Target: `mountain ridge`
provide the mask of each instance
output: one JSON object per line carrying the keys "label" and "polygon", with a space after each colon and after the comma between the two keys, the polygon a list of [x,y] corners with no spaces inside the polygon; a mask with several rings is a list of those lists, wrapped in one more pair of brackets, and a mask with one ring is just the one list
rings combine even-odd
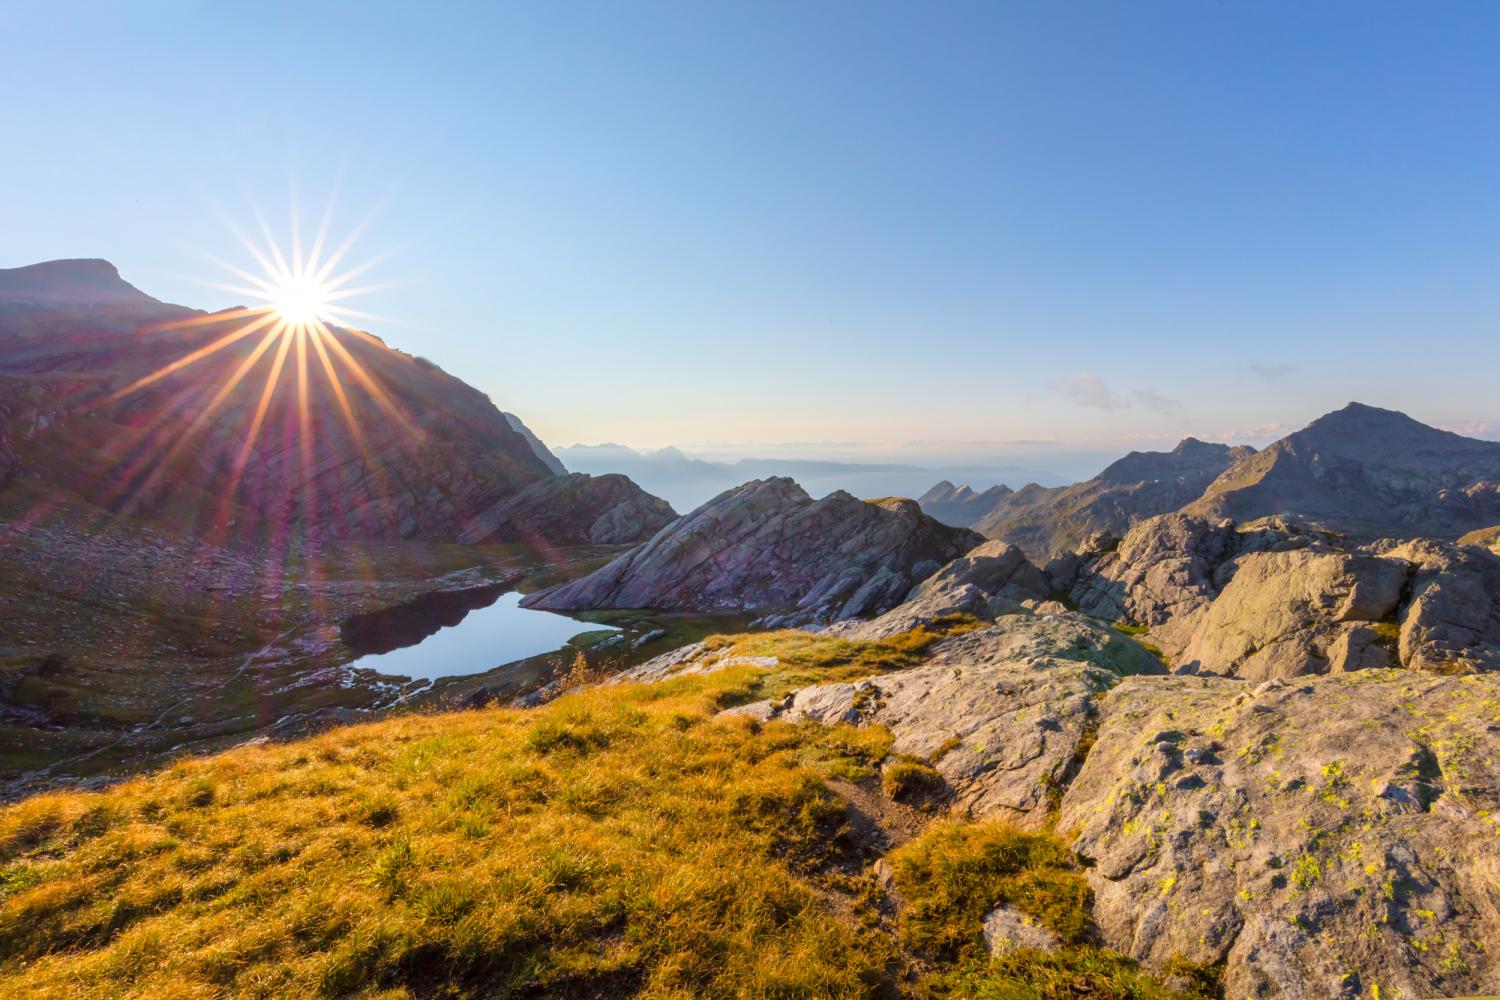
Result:
{"label": "mountain ridge", "polygon": [[[615,543],[647,537],[675,515],[665,503],[617,479],[593,485],[590,477],[563,477],[485,395],[430,362],[395,350],[371,334],[335,325],[298,347],[274,334],[270,316],[241,309],[210,313],[158,301],[127,283],[107,261],[77,258],[0,271],[0,381],[6,402],[0,413],[0,483],[20,474],[42,479],[114,514],[187,520],[227,543],[263,544],[268,537],[472,539],[475,520],[508,498],[555,483],[576,516],[553,521],[547,542],[573,544],[597,541],[596,525]],[[503,540],[540,540],[534,533],[520,530]]]}

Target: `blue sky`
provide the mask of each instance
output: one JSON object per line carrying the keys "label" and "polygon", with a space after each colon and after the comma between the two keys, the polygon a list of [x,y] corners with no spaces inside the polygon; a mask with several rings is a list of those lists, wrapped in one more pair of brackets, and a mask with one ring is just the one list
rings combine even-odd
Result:
{"label": "blue sky", "polygon": [[578,4],[436,5],[221,3],[49,4],[9,3],[0,32],[0,267],[65,256],[107,256],[131,282],[159,297],[214,309],[242,298],[191,281],[221,276],[205,253],[249,263],[213,207],[249,226],[254,202],[283,230],[293,193],[313,216],[338,188],[335,230],[346,231],[374,211],[353,258],[394,250],[370,275],[392,285],[357,304],[384,317],[367,327],[469,380],[553,442],[718,443],[768,453],[788,442],[842,442],[875,454],[1007,452],[1009,440],[1151,447],[1187,434],[1259,441],[1354,399],[1405,409],[1424,420],[1500,437],[1500,131],[1500,7],[1476,3]]}

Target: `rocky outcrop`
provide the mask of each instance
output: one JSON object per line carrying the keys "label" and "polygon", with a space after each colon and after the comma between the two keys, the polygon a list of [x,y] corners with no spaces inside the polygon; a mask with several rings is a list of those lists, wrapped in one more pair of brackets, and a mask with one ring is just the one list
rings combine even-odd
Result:
{"label": "rocky outcrop", "polygon": [[1024,608],[1037,610],[1052,606],[1061,611],[1064,607],[1052,600],[1052,589],[1045,575],[1026,559],[1019,549],[1004,542],[988,541],[954,560],[912,589],[903,603],[870,621],[845,621],[828,628],[829,634],[869,640],[887,637],[954,615],[965,615],[987,621]]}
{"label": "rocky outcrop", "polygon": [[1075,605],[1089,614],[1150,629],[1150,639],[1179,671],[1262,679],[1395,665],[1447,673],[1500,668],[1500,557],[1479,548],[1429,540],[1353,546],[1336,535],[1278,518],[1241,526],[1175,514],[1142,522],[1114,547],[1048,565],[1052,580],[1068,588]]}
{"label": "rocky outcrop", "polygon": [[942,520],[974,528],[986,536],[1014,543],[1035,559],[1043,560],[1078,547],[1091,536],[1099,534],[1121,535],[1141,519],[1173,511],[1198,498],[1212,481],[1236,462],[1254,453],[1252,449],[1207,443],[1188,437],[1170,452],[1131,452],[1086,482],[1050,489],[1032,483],[1015,492],[991,490],[982,495],[943,482],[921,500],[925,510]]}
{"label": "rocky outcrop", "polygon": [[[1102,942],[1163,973],[1187,962],[1222,969],[1227,1000],[1305,1000],[1469,995],[1500,990],[1500,959],[1491,945],[1500,935],[1500,712],[1500,674],[1458,678],[1387,668],[1258,684],[1233,677],[1121,676],[1110,664],[1109,643],[1130,641],[1077,614],[1039,615],[1023,611],[934,645],[925,665],[857,681],[804,688],[777,702],[761,702],[728,711],[753,718],[885,726],[893,735],[893,753],[926,760],[943,778],[940,800],[957,813],[1060,831],[1086,863],[1094,922]],[[997,953],[1034,942],[1022,923],[992,913],[986,919],[986,941]],[[655,676],[708,669],[727,653],[698,648],[663,664]]]}
{"label": "rocky outcrop", "polygon": [[1500,961],[1490,944],[1500,936],[1500,826],[1500,719],[1495,712],[1500,676],[1465,680],[1383,669],[1256,686],[1242,681],[1200,678],[1129,678],[1098,700],[1098,738],[1061,800],[1058,829],[1079,831],[1074,849],[1089,860],[1095,919],[1106,944],[1159,968],[1176,959],[1208,965],[1224,963],[1224,996],[1313,1000],[1325,998],[1456,996],[1500,990]]}
{"label": "rocky outcrop", "polygon": [[970,531],[945,526],[928,517],[910,500],[862,501],[840,491],[816,502],[789,478],[756,480],[723,494],[654,535],[652,539],[589,576],[525,599],[526,606],[559,610],[610,607],[700,611],[755,610],[784,615],[776,624],[794,621],[827,621],[877,614],[899,603],[915,584],[984,540]]}
{"label": "rocky outcrop", "polygon": [[1352,403],[1232,466],[1185,512],[1212,519],[1228,518],[1242,523],[1277,514],[1320,523],[1358,539],[1419,536],[1453,538],[1500,522],[1500,443],[1472,439],[1430,427],[1398,412]]}
{"label": "rocky outcrop", "polygon": [[1408,597],[1400,616],[1399,655],[1402,663],[1411,668],[1447,673],[1463,673],[1478,670],[1500,670],[1500,555],[1475,548],[1422,540],[1384,549],[1385,556],[1406,561],[1412,570]]}
{"label": "rocky outcrop", "polygon": [[931,649],[928,665],[858,681],[805,688],[777,703],[761,702],[730,710],[756,719],[882,725],[893,734],[893,752],[928,760],[948,785],[953,809],[975,816],[999,815],[1030,829],[1047,825],[1050,790],[1060,787],[1092,723],[1094,700],[1115,681],[1115,673],[1097,664],[1116,664],[1124,668],[1162,669],[1155,659],[1124,636],[1078,615],[1044,616],[1023,612],[1002,617],[994,626],[945,639]]}
{"label": "rocky outcrop", "polygon": [[1236,560],[1232,577],[1210,604],[1173,619],[1151,633],[1180,672],[1220,674],[1258,680],[1386,666],[1394,663],[1394,650],[1387,648],[1375,626],[1395,613],[1410,571],[1405,561],[1368,555],[1301,550],[1249,553]]}
{"label": "rocky outcrop", "polygon": [[1460,543],[1489,549],[1500,555],[1500,525],[1470,532],[1459,539]]}
{"label": "rocky outcrop", "polygon": [[1097,539],[1083,554],[1085,560],[1066,558],[1052,562],[1047,569],[1055,584],[1070,590],[1072,599],[1083,612],[1108,620],[1120,620],[1147,626],[1161,625],[1175,617],[1198,610],[1212,600],[1217,591],[1214,574],[1236,549],[1237,539],[1231,522],[1210,522],[1173,513],[1144,521],[1113,545],[1108,538]]}
{"label": "rocky outcrop", "polygon": [[635,542],[652,534],[671,518],[671,510],[622,479],[564,479],[481,393],[427,361],[392,349],[370,333],[338,327],[300,339],[279,329],[267,311],[239,309],[210,314],[157,301],[129,285],[104,261],[58,261],[0,272],[0,342],[8,413],[0,416],[0,466],[86,499],[112,513],[170,521],[216,543],[252,547],[292,539],[418,539],[454,541],[489,523],[488,539],[566,544],[592,541]]}

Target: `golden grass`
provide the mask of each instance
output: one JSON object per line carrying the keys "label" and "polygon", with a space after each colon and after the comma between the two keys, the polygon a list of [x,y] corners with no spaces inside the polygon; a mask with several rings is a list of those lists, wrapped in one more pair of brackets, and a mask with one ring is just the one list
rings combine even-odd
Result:
{"label": "golden grass", "polygon": [[[1015,992],[1091,975],[1088,963],[1109,965],[1105,984],[1147,982],[1125,959],[1086,948],[1086,888],[1061,841],[991,825],[942,822],[891,857],[907,907],[894,934],[873,910],[874,878],[853,849],[846,803],[829,788],[832,777],[872,784],[892,742],[886,730],[716,718],[717,711],[803,677],[825,680],[910,665],[938,634],[923,630],[880,643],[847,643],[797,634],[714,640],[787,657],[784,670],[745,666],[657,683],[584,688],[542,708],[397,717],[288,744],[244,747],[94,793],[51,793],[0,809],[0,995],[6,998],[453,997],[855,997],[901,995],[1048,997],[1072,994]],[[1057,930],[1070,947],[1065,956],[990,965],[975,949],[980,918],[996,901],[1008,901]],[[1078,996],[1166,998],[1166,992],[1099,992]]]}
{"label": "golden grass", "polygon": [[836,917],[820,895],[819,870],[837,846],[846,813],[823,779],[869,767],[889,745],[884,731],[711,721],[716,706],[743,689],[755,671],[742,670],[694,680],[585,690],[535,712],[504,710],[402,718],[336,731],[292,745],[244,748],[95,793],[37,796],[0,813],[0,997],[280,997],[473,994],[562,995],[608,989],[657,995],[863,996],[892,951],[850,920]]}
{"label": "golden grass", "polygon": [[970,616],[957,614],[943,617],[900,634],[873,641],[835,638],[797,630],[787,630],[709,637],[704,643],[711,649],[727,649],[732,656],[757,657],[774,656],[780,661],[777,668],[754,677],[745,695],[746,701],[775,698],[808,685],[854,680],[921,665],[930,646],[943,638],[983,628],[985,624]]}

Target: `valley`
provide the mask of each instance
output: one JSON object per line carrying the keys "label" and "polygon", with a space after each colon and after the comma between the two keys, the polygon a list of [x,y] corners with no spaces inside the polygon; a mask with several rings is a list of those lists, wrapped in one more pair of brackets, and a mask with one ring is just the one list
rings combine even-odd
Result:
{"label": "valley", "polygon": [[918,499],[812,493],[785,475],[741,482],[681,515],[624,476],[570,474],[523,422],[439,370],[351,330],[317,334],[350,350],[349,385],[325,371],[325,394],[239,391],[258,354],[169,360],[234,322],[145,298],[102,262],[59,262],[0,275],[4,458],[0,497],[0,795],[0,988],[16,996],[141,995],[440,996],[784,995],[1184,1000],[1422,997],[1494,985],[1500,745],[1500,445],[1439,430],[1397,412],[1352,403],[1257,451],[1187,439],[1170,452],[1132,452],[1076,485],[975,490],[943,481]]}

